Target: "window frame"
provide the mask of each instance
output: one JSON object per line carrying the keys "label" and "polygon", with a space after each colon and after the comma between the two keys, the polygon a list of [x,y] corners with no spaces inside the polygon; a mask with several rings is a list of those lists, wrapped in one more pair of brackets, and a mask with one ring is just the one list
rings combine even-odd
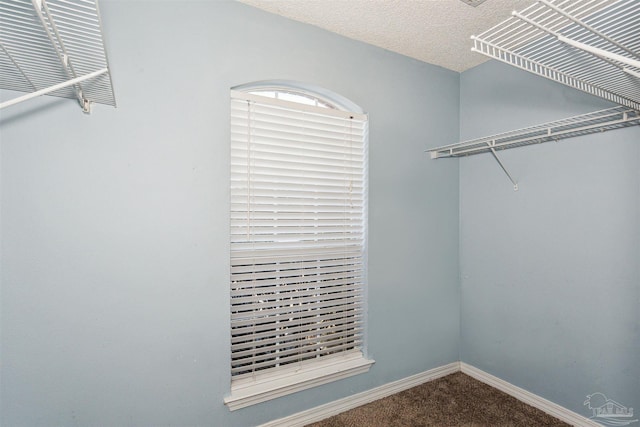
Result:
{"label": "window frame", "polygon": [[[368,118],[359,107],[339,95],[331,94],[326,90],[318,91],[291,85],[261,84],[246,85],[232,89],[231,98],[245,97],[249,94],[262,91],[269,91],[291,93],[309,98],[316,99],[326,106],[314,108],[334,109],[338,111],[363,116],[365,121],[363,164],[362,176],[363,182],[363,231],[362,254],[363,329],[361,346],[355,351],[325,355],[315,359],[298,362],[262,372],[253,373],[250,377],[231,378],[231,393],[223,400],[230,410],[235,410],[319,385],[367,372],[375,361],[367,357],[367,320],[366,316],[367,298],[367,279],[368,181]],[[299,103],[300,109],[304,110],[307,104]],[[292,101],[282,101],[288,104]]]}

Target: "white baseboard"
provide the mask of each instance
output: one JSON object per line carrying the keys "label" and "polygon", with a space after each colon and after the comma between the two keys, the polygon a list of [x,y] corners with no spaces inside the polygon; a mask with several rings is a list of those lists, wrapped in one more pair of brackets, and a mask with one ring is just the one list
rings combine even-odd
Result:
{"label": "white baseboard", "polygon": [[350,396],[301,412],[263,424],[257,427],[302,427],[308,424],[316,422],[354,408],[391,395],[447,375],[460,371],[460,362],[454,362],[449,364],[426,371],[409,377],[386,384],[367,391]]}
{"label": "white baseboard", "polygon": [[508,394],[529,405],[536,408],[569,424],[578,427],[602,427],[601,424],[597,423],[592,420],[532,393],[470,365],[460,361],[460,371],[482,382]]}
{"label": "white baseboard", "polygon": [[439,378],[460,371],[482,382],[506,393],[531,406],[536,408],[569,424],[578,427],[603,427],[598,423],[583,416],[501,379],[463,362],[455,362],[439,367],[350,396],[304,411],[263,424],[257,427],[301,427],[327,418],[357,407]]}

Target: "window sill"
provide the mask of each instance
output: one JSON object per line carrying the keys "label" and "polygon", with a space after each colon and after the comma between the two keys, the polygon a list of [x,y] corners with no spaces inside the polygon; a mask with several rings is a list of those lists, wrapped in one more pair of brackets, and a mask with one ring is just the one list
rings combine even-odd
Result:
{"label": "window sill", "polygon": [[313,361],[281,370],[275,373],[260,374],[250,378],[244,378],[232,381],[230,396],[224,399],[224,403],[232,411],[323,384],[367,372],[375,361],[366,359],[361,352],[332,356],[320,362]]}

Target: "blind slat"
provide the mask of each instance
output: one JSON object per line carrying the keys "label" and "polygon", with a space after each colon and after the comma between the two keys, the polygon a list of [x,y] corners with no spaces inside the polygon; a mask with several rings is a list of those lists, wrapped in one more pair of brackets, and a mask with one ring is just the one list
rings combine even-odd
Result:
{"label": "blind slat", "polygon": [[351,296],[363,292],[358,287],[351,283],[342,283],[332,285],[329,283],[323,287],[317,286],[301,285],[290,289],[280,289],[270,292],[264,287],[262,292],[248,293],[244,296],[232,297],[232,308],[239,312],[247,312],[252,310],[257,313],[260,310],[284,306],[289,306],[293,304],[303,304],[309,302],[342,298]]}
{"label": "blind slat", "polygon": [[[269,177],[278,176],[284,178],[285,182],[294,178],[298,178],[320,180],[336,181],[344,183],[351,182],[362,184],[362,179],[349,173],[344,173],[340,171],[321,170],[318,168],[314,169],[277,167],[270,165],[251,165],[249,169],[246,165],[239,165],[231,164],[230,168],[233,179],[234,174],[249,175],[251,179],[260,180],[261,176],[265,176]],[[249,173],[248,169],[252,171]]]}
{"label": "blind slat", "polygon": [[[339,147],[335,149],[330,149],[327,147],[310,148],[306,143],[304,148],[297,144],[283,145],[285,144],[274,144],[262,143],[254,138],[251,139],[251,147],[252,153],[265,153],[289,156],[297,156],[303,159],[305,158],[316,159],[319,161],[349,161],[358,164],[362,164],[362,159],[358,156],[347,156]],[[248,137],[245,134],[245,139],[236,145],[235,143],[232,144],[230,153],[232,158],[247,158],[247,141]],[[357,148],[362,151],[362,146]]]}
{"label": "blind slat", "polygon": [[262,271],[272,269],[281,269],[285,270],[299,265],[303,263],[310,266],[336,265],[343,264],[362,263],[362,253],[360,248],[354,248],[350,251],[330,252],[322,253],[286,254],[274,255],[269,258],[242,258],[238,257],[232,258],[231,268],[233,273],[239,273],[251,271]]}
{"label": "blind slat", "polygon": [[[258,283],[254,287],[252,282],[241,282],[233,284],[235,285],[231,292],[233,301],[231,305],[236,305],[245,302],[249,302],[273,299],[273,292],[306,292],[308,294],[313,294],[312,289],[321,289],[320,285],[315,285],[308,282],[281,284],[277,286],[278,290],[274,291],[274,285]],[[346,282],[339,282],[333,281],[322,285],[323,288],[343,286],[348,286],[354,289],[362,290],[362,278],[360,274],[352,279],[354,280],[340,279]]]}
{"label": "blind slat", "polygon": [[350,313],[346,316],[342,313],[338,313],[333,315],[325,314],[320,320],[316,317],[305,319],[301,319],[295,324],[288,324],[286,325],[280,324],[275,329],[272,324],[262,326],[262,328],[252,327],[250,331],[237,330],[232,339],[232,346],[240,346],[237,348],[244,348],[244,344],[254,346],[256,341],[266,339],[284,334],[294,334],[296,333],[317,330],[319,322],[321,323],[325,322],[337,325],[347,324],[352,325],[356,328],[362,327],[363,323],[363,317],[361,313]]}
{"label": "blind slat", "polygon": [[[269,326],[276,328],[279,324],[279,322],[290,321],[290,313],[282,313],[253,319],[239,319],[232,323],[232,329],[233,333],[238,333],[250,331],[254,329],[258,331],[261,326],[271,325]],[[311,318],[315,319],[319,316],[329,315],[333,315],[337,313],[362,313],[363,309],[359,302],[355,302],[350,305],[341,306],[339,310],[334,307],[327,307],[310,312],[298,313],[298,319],[306,319]]]}
{"label": "blind slat", "polygon": [[282,302],[277,304],[272,304],[267,301],[250,304],[234,304],[232,299],[232,320],[239,319],[245,319],[262,318],[277,314],[289,314],[306,313],[320,308],[331,307],[337,307],[360,302],[362,295],[362,291],[356,289],[343,292],[336,295],[326,294],[308,297],[304,297],[286,302]]}
{"label": "blind slat", "polygon": [[[301,174],[297,175],[277,175],[272,172],[260,174],[252,172],[251,177],[251,185],[260,188],[260,186],[273,184],[276,187],[282,186],[283,189],[289,186],[309,186],[311,189],[316,188],[324,188],[329,187],[334,188],[339,187],[344,188],[344,179],[337,180],[333,179],[324,179],[320,184],[316,178],[305,176]],[[231,188],[238,187],[243,187],[247,185],[247,175],[246,170],[231,174]],[[363,180],[351,180],[352,187],[363,187]]]}
{"label": "blind slat", "polygon": [[[290,230],[312,228],[323,229],[326,227],[332,227],[342,229],[342,227],[363,227],[362,221],[357,218],[337,218],[332,220],[328,219],[316,220],[314,218],[308,219],[256,219],[251,217],[251,229],[259,233],[268,231],[277,226],[283,232]],[[247,226],[246,217],[241,219],[232,219],[231,228],[231,233],[234,234],[236,228],[240,229]]]}
{"label": "blind slat", "polygon": [[[232,249],[231,258],[232,265],[242,263],[271,262],[276,257],[286,256],[300,254],[300,248],[294,247],[292,248],[270,248],[270,251],[246,250]],[[335,247],[327,245],[325,246],[313,246],[305,248],[305,254],[311,255],[316,254],[319,256],[324,256],[327,254],[335,254],[339,255],[341,250],[344,254],[362,251],[362,244],[351,245]]]}
{"label": "blind slat", "polygon": [[254,342],[249,345],[240,345],[232,346],[231,350],[234,358],[242,358],[259,353],[268,345],[271,351],[280,351],[291,348],[292,345],[299,346],[305,343],[316,343],[319,337],[332,335],[332,343],[336,343],[336,337],[343,336],[343,342],[352,341],[354,337],[361,337],[363,332],[362,326],[356,327],[351,324],[347,325],[343,325],[327,326],[300,332],[294,334],[262,339]]}
{"label": "blind slat", "polygon": [[[256,371],[261,369],[281,366],[285,364],[294,363],[340,352],[357,348],[361,345],[362,339],[358,336],[357,339],[322,342],[313,345],[301,346],[290,350],[268,353],[266,353],[259,357],[250,358],[235,360],[232,355],[232,361],[234,361],[234,367],[231,373],[246,372],[247,370]],[[250,362],[252,368],[248,369],[242,365]]]}
{"label": "blind slat", "polygon": [[274,266],[270,268],[258,268],[252,266],[243,273],[242,270],[232,267],[232,273],[240,281],[243,276],[254,278],[256,279],[276,276],[283,276],[298,277],[304,275],[315,275],[338,272],[344,273],[351,271],[361,271],[362,267],[361,259],[354,258],[349,262],[337,262],[333,261],[313,262],[299,262],[294,264]]}

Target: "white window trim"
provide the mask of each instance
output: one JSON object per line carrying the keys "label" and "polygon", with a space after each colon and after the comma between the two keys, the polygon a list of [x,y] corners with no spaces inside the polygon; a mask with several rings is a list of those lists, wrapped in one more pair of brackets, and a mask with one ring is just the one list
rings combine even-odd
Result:
{"label": "white window trim", "polygon": [[[321,361],[309,360],[280,369],[276,372],[256,373],[249,377],[231,379],[231,394],[224,398],[224,404],[232,411],[324,384],[368,372],[375,361],[366,357],[367,323],[365,320],[364,335],[364,346],[360,349],[356,349],[346,352],[323,357]],[[362,118],[366,119],[367,115],[358,107],[350,101],[335,94],[328,96],[323,92],[318,98],[335,106],[339,109],[325,109],[325,113],[339,117]],[[232,92],[232,96],[239,96],[248,99],[254,97],[248,91],[267,88],[273,90],[284,89],[288,91],[298,91],[314,97],[316,91],[300,88],[295,85],[267,85],[255,84],[235,88]],[[364,273],[366,282],[367,268],[367,227],[365,227]],[[367,222],[367,195],[368,179],[365,179],[365,208],[364,217]],[[368,169],[368,153],[365,151],[365,177]],[[305,104],[299,104],[302,110],[306,109]],[[365,144],[368,144],[368,135],[365,135]],[[365,286],[364,295],[366,301],[367,290]],[[310,107],[311,111],[319,107]],[[333,96],[338,96],[337,101]],[[287,105],[287,100],[282,102]]]}
{"label": "white window trim", "polygon": [[258,374],[251,378],[245,378],[232,381],[231,395],[224,399],[224,403],[232,411],[286,395],[313,387],[367,372],[376,361],[370,359],[366,359],[362,353],[358,351],[349,353],[326,356],[322,362],[308,361],[276,372],[262,374]]}

